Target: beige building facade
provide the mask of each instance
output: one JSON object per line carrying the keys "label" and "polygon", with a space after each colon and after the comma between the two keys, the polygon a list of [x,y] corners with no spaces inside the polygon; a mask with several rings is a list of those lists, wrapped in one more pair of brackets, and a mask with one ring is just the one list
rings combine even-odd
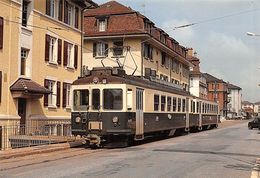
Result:
{"label": "beige building facade", "polygon": [[[19,124],[29,126],[32,122],[49,121],[51,124],[60,121],[66,124],[70,122],[70,116],[71,98],[70,85],[80,74],[81,65],[82,23],[82,13],[85,8],[95,5],[92,1],[80,0],[0,0],[0,99],[0,126]],[[58,126],[54,124],[54,127]]]}

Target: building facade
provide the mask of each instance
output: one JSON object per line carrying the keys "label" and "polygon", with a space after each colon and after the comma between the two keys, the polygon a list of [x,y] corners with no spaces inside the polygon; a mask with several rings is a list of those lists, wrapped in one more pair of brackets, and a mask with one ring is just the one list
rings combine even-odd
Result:
{"label": "building facade", "polygon": [[[35,121],[47,121],[54,123],[57,121],[64,121],[65,124],[70,122],[70,114],[71,100],[70,85],[80,74],[81,65],[82,23],[82,13],[84,8],[95,5],[92,1],[82,0],[42,0],[38,1],[28,0],[0,0],[0,92],[0,125],[13,124],[9,122],[12,120],[23,125],[27,125]],[[64,131],[61,125],[61,133]]]}
{"label": "building facade", "polygon": [[237,86],[232,84],[228,84],[228,90],[231,92],[228,94],[228,98],[229,102],[227,106],[228,108],[228,113],[227,113],[229,118],[233,118],[235,116],[241,116],[242,112],[242,90],[241,88]]}
{"label": "building facade", "polygon": [[200,60],[197,56],[196,52],[195,51],[194,53],[192,48],[189,48],[188,51],[188,59],[193,65],[194,66],[190,67],[190,93],[195,96],[198,97],[205,99],[207,99],[208,96],[206,95],[208,94],[207,87],[206,79],[203,74],[200,70]]}
{"label": "building facade", "polygon": [[213,76],[207,73],[204,73],[204,75],[206,79],[208,90],[208,99],[212,101],[218,102],[219,106],[220,115],[224,118],[228,117],[227,116],[227,110],[228,112],[227,104],[229,103],[228,96],[229,92],[228,88],[228,84],[224,81]]}
{"label": "building facade", "polygon": [[188,91],[189,89],[189,69],[190,63],[186,58],[187,50],[162,30],[156,27],[149,19],[138,12],[115,1],[111,1],[101,5],[95,9],[89,10],[85,12],[84,26],[85,32],[83,56],[84,56],[83,69],[87,69],[91,70],[94,67],[120,67],[126,70],[127,74],[150,78],[151,77],[157,80],[163,80],[166,82],[170,82],[174,85]]}

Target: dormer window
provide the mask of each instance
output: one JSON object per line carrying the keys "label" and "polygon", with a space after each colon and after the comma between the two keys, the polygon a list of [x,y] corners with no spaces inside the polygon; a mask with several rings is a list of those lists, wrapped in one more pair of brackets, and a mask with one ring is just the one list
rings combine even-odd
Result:
{"label": "dormer window", "polygon": [[98,22],[98,28],[99,32],[105,32],[107,27],[107,20],[105,19],[99,19]]}

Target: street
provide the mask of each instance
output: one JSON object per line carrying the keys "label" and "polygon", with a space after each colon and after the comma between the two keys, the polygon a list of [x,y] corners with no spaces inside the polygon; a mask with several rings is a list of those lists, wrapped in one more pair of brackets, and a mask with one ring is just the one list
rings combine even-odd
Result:
{"label": "street", "polygon": [[93,150],[83,147],[49,153],[10,159],[0,161],[0,177],[27,177],[116,177],[168,177],[181,178],[185,177],[200,178],[207,177],[211,178],[228,177],[233,177],[246,178],[250,177],[256,158],[260,158],[260,154],[259,150],[260,144],[260,135],[258,130],[248,130],[247,126],[247,122],[243,121],[241,123],[207,131],[151,142],[122,149],[99,149]]}

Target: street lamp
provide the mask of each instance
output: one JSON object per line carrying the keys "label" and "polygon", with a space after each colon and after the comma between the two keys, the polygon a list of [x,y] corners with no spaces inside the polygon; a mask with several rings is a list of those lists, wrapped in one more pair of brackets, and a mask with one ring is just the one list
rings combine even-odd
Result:
{"label": "street lamp", "polygon": [[249,36],[260,36],[259,34],[257,34],[250,32],[245,33]]}

